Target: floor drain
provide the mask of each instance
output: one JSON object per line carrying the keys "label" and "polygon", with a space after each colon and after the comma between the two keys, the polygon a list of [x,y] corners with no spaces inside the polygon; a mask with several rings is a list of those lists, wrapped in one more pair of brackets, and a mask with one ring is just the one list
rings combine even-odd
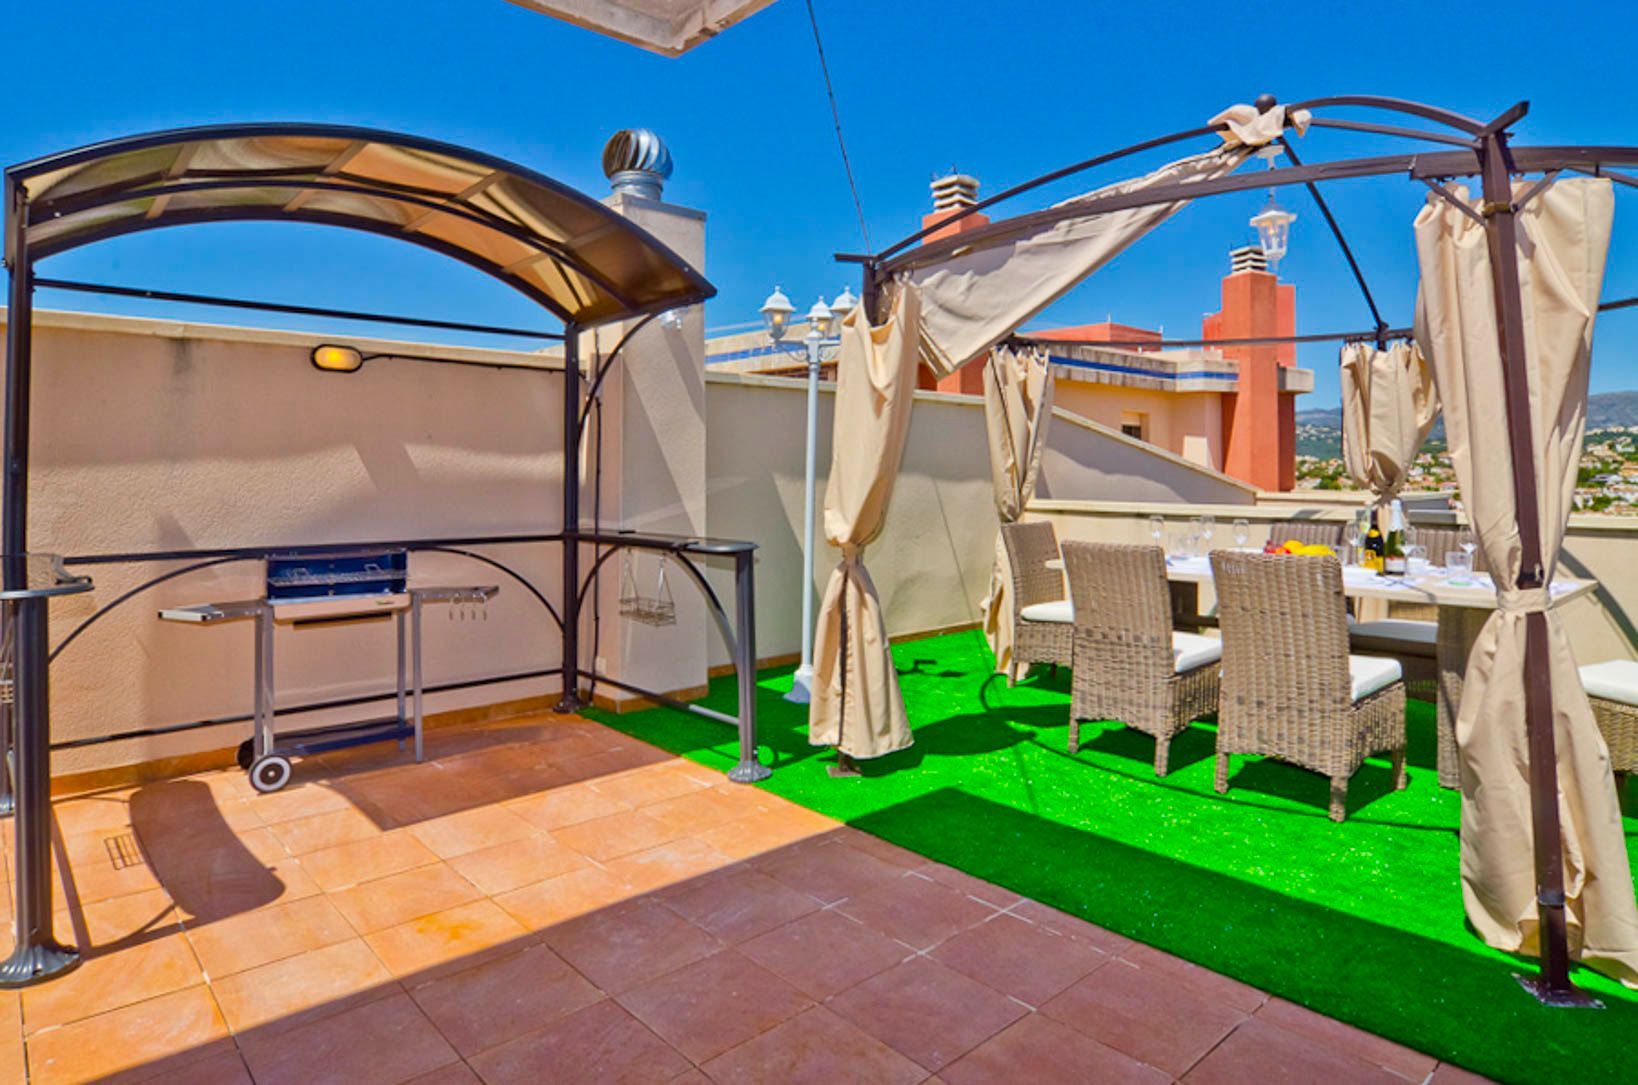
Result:
{"label": "floor drain", "polygon": [[144,865],[144,861],[134,833],[127,832],[116,836],[106,838],[104,842],[112,866],[116,871]]}

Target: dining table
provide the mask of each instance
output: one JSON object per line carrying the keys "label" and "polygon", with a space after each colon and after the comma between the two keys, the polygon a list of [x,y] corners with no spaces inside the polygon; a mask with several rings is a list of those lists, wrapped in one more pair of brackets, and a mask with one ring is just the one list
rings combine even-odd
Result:
{"label": "dining table", "polygon": [[[1451,573],[1437,566],[1426,566],[1402,576],[1387,576],[1360,565],[1342,566],[1343,593],[1347,598],[1427,606],[1437,609],[1434,647],[1437,676],[1436,705],[1438,736],[1438,772],[1440,785],[1451,789],[1461,786],[1455,727],[1468,659],[1473,645],[1487,617],[1498,607],[1495,584],[1487,572]],[[1214,625],[1216,618],[1199,610],[1199,587],[1213,584],[1210,557],[1194,553],[1166,557],[1166,576],[1173,586],[1175,620],[1196,627]],[[1555,608],[1597,590],[1597,580],[1556,576],[1549,588],[1550,606]],[[1063,570],[1062,558],[1047,561],[1047,567]]]}

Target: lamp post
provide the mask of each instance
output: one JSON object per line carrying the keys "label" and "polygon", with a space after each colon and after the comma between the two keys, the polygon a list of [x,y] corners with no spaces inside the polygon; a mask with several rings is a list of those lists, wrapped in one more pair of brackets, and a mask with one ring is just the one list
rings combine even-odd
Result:
{"label": "lamp post", "polygon": [[[827,307],[823,299],[817,300],[807,315],[808,329],[802,340],[808,375],[803,534],[802,628],[800,663],[785,699],[794,703],[810,703],[813,677],[813,569],[815,542],[815,499],[818,392],[821,367],[827,356],[834,357],[841,344],[837,334],[841,321],[858,302],[851,292],[845,288]],[[794,355],[798,351],[783,344],[793,307],[788,299],[777,286],[760,309],[771,342]]]}

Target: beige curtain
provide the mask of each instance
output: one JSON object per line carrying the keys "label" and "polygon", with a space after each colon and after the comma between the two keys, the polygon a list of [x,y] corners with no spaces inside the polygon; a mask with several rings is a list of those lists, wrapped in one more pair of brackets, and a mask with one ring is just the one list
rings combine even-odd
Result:
{"label": "beige curtain", "polygon": [[1368,343],[1345,344],[1341,356],[1344,462],[1354,482],[1373,491],[1381,502],[1392,498],[1405,484],[1407,473],[1437,417],[1439,409],[1432,374],[1420,351],[1408,344],[1398,343],[1383,351]]}
{"label": "beige curtain", "polygon": [[905,447],[916,381],[921,298],[915,289],[897,290],[891,315],[886,324],[872,327],[862,306],[843,320],[834,412],[832,465],[823,508],[827,540],[842,551],[842,559],[827,585],[816,623],[814,674],[809,720],[810,743],[834,746],[854,758],[874,758],[909,746],[913,741],[899,688],[879,599],[862,559],[865,548],[882,530]]}
{"label": "beige curtain", "polygon": [[[992,351],[984,369],[985,411],[995,506],[1001,524],[1017,522],[1034,494],[1052,411],[1054,385],[1046,351],[1036,348],[1021,350],[999,347]],[[1015,597],[1004,545],[998,532],[984,627],[999,671],[1005,671],[1011,663]]]}
{"label": "beige curtain", "polygon": [[[1596,728],[1561,619],[1547,607],[1546,592],[1512,589],[1521,564],[1502,379],[1502,364],[1486,234],[1481,224],[1434,195],[1416,219],[1414,229],[1422,278],[1416,338],[1434,367],[1460,490],[1497,581],[1499,609],[1486,621],[1470,656],[1457,724],[1462,766],[1462,873],[1467,915],[1487,943],[1500,949],[1538,955],[1523,664],[1527,613],[1546,610],[1571,951],[1587,963],[1638,987],[1638,909],[1607,750]],[[1613,217],[1611,182],[1591,178],[1558,181],[1531,199],[1519,216],[1519,258],[1544,561],[1550,578],[1570,513],[1584,429],[1591,340]],[[1469,193],[1458,185],[1451,192],[1465,202]]]}
{"label": "beige curtain", "polygon": [[[1107,212],[978,240],[938,263],[906,270],[903,279],[920,287],[923,295],[923,361],[941,376],[953,372],[981,355],[1187,204],[1187,200]],[[1196,182],[1230,173],[1260,146],[1279,136],[1288,123],[1300,132],[1307,127],[1307,114],[1300,112],[1287,119],[1283,106],[1260,115],[1252,106],[1236,106],[1212,119],[1229,125],[1220,148],[1168,164],[1145,176],[1111,185],[1060,203],[1060,207],[1113,194],[1135,192],[1165,184]]]}

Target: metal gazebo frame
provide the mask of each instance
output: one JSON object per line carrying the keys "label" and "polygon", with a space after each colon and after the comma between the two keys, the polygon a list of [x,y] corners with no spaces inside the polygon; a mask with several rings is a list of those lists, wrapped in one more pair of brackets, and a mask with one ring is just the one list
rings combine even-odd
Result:
{"label": "metal gazebo frame", "polygon": [[[27,986],[77,966],[77,951],[56,941],[52,930],[48,673],[47,602],[54,595],[90,589],[89,578],[69,576],[60,560],[28,554],[29,452],[33,293],[37,286],[559,340],[564,345],[562,530],[549,534],[382,541],[380,545],[460,554],[518,576],[497,560],[464,548],[497,543],[561,543],[561,612],[525,582],[561,631],[562,666],[497,679],[562,675],[561,712],[581,709],[583,677],[739,727],[741,760],[729,777],[745,783],[769,775],[756,758],[753,542],[621,532],[582,523],[579,454],[599,387],[632,335],[658,314],[704,301],[716,291],[700,273],[641,227],[596,201],[527,167],[451,144],[386,131],[346,126],[276,123],[209,126],[127,137],[12,166],[5,174],[5,261],[9,270],[0,571],[0,603],[14,620],[17,876],[16,949],[0,967],[0,987]],[[540,305],[563,322],[561,334],[38,279],[34,267],[44,257],[118,236],[168,226],[231,221],[303,222],[365,231],[420,245],[489,274]],[[738,718],[673,700],[582,666],[579,632],[583,604],[606,556],[631,548],[670,554],[701,589],[732,654],[739,681]],[[346,547],[266,545],[246,548],[79,555],[69,565],[186,561],[105,605],[57,646],[59,652],[90,623],[139,592],[192,570],[289,549],[318,553]],[[596,367],[589,389],[582,389],[580,339],[586,330],[628,319],[637,321]],[[695,562],[712,556],[734,561],[735,589],[733,622]],[[111,736],[114,740],[236,721],[207,720]],[[583,575],[581,545],[599,554]]]}
{"label": "metal gazebo frame", "polygon": [[[1284,135],[1276,141],[1291,159],[1291,166],[1097,195],[997,221],[933,241],[927,238],[957,221],[1051,183],[1138,154],[1227,130],[1224,124],[1200,126],[1151,139],[1072,164],[1021,183],[937,221],[875,254],[838,253],[837,260],[862,265],[864,305],[873,321],[883,319],[883,288],[901,271],[940,263],[962,249],[981,248],[1050,224],[1122,210],[1271,187],[1303,185],[1317,203],[1352,272],[1375,324],[1367,330],[1318,336],[1270,337],[1256,343],[1352,339],[1386,340],[1408,334],[1408,329],[1389,327],[1383,319],[1356,260],[1318,185],[1350,178],[1405,174],[1485,225],[1492,264],[1516,508],[1523,559],[1517,589],[1545,588],[1519,271],[1516,254],[1517,212],[1564,170],[1603,178],[1638,189],[1638,178],[1610,167],[1638,167],[1638,146],[1514,146],[1509,129],[1528,112],[1528,102],[1518,103],[1486,122],[1438,107],[1379,96],[1343,95],[1294,102],[1285,108],[1311,112],[1310,127],[1412,140],[1423,145],[1415,153],[1355,158],[1304,165]],[[1546,615],[1535,611],[1526,618],[1525,684],[1538,912],[1541,930],[1541,975],[1519,981],[1544,1003],[1569,1007],[1593,1002],[1570,984],[1562,853]],[[1363,108],[1428,122],[1437,127],[1425,129],[1321,115],[1339,108]],[[1451,196],[1441,182],[1476,174],[1482,181],[1482,211],[1476,212]],[[1544,178],[1515,202],[1511,190],[1512,175],[1540,173]],[[1254,103],[1261,114],[1278,106],[1275,96],[1264,94]],[[1630,307],[1638,298],[1601,304],[1600,311]],[[1146,347],[1179,345],[1168,341],[1141,344]]]}

